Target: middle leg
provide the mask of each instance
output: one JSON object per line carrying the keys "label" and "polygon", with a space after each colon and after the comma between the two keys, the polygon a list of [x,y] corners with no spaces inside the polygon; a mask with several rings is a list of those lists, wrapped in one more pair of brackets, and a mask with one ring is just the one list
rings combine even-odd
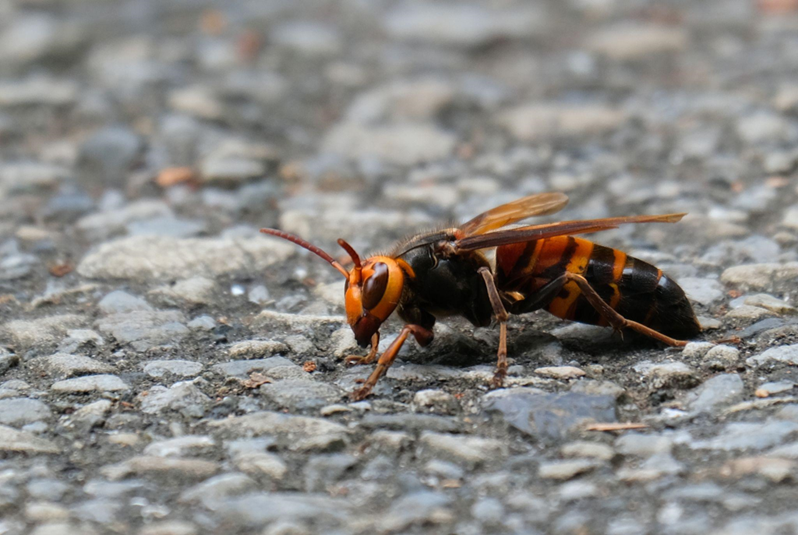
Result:
{"label": "middle leg", "polygon": [[508,366],[507,359],[507,327],[506,323],[509,316],[504,307],[496,286],[493,274],[487,267],[481,267],[478,271],[485,281],[489,299],[495,316],[500,326],[500,337],[497,355],[497,366],[491,384],[492,387],[499,388],[503,386],[507,373]]}

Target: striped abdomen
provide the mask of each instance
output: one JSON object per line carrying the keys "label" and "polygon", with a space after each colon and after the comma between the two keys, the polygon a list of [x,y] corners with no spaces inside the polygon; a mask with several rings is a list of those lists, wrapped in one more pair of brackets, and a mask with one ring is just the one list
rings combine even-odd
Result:
{"label": "striped abdomen", "polygon": [[683,339],[695,336],[701,330],[693,310],[682,289],[653,265],[627,255],[621,251],[595,244],[587,240],[568,236],[552,238],[498,247],[496,253],[496,276],[499,289],[505,292],[518,292],[514,296],[519,299],[507,307],[509,312],[519,314],[542,308],[561,318],[596,325],[607,325],[606,321],[588,302],[574,281],[569,281],[545,303],[536,298],[544,287],[567,271],[584,276],[605,302],[627,319],[641,323],[666,335]]}

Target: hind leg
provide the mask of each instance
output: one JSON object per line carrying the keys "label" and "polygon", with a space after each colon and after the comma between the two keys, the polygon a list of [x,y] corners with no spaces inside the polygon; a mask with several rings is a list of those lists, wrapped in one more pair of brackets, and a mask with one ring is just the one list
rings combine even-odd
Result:
{"label": "hind leg", "polygon": [[588,301],[608,323],[615,331],[621,331],[625,328],[629,328],[651,338],[655,339],[668,345],[681,347],[686,345],[688,341],[677,340],[637,322],[626,319],[601,298],[597,292],[583,276],[569,272],[564,273],[565,281],[572,281],[576,283],[584,296]]}

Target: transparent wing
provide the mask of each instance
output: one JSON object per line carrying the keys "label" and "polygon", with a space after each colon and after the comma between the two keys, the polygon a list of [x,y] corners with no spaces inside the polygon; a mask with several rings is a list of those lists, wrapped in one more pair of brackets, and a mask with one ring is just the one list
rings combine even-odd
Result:
{"label": "transparent wing", "polygon": [[460,226],[458,230],[458,237],[464,237],[480,235],[529,217],[552,214],[561,210],[568,202],[568,197],[562,193],[553,192],[531,195],[494,208],[479,215]]}
{"label": "transparent wing", "polygon": [[469,251],[565,235],[591,233],[614,228],[624,224],[661,222],[666,223],[675,223],[682,219],[685,213],[676,213],[674,214],[632,216],[587,220],[569,221],[538,225],[528,226],[505,230],[501,230],[480,235],[466,236],[455,241],[455,251]]}

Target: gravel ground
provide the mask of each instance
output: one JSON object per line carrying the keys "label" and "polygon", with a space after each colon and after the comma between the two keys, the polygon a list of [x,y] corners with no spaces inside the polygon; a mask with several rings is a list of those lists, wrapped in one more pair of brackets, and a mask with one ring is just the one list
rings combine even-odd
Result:
{"label": "gravel ground", "polygon": [[[435,3],[388,0],[189,2],[178,0],[0,0],[0,533],[40,535],[126,533],[146,535],[364,533],[761,534],[798,532],[795,480],[798,475],[798,322],[793,304],[798,288],[798,17],[794,2],[569,0]],[[519,196],[547,190],[565,191],[572,199],[561,219],[683,211],[691,213],[679,224],[629,227],[596,235],[595,239],[657,264],[684,286],[706,330],[695,342],[677,351],[536,313],[510,319],[508,388],[489,392],[498,332],[452,321],[439,324],[431,348],[407,344],[398,361],[368,400],[352,404],[346,396],[370,368],[344,366],[343,357],[357,350],[343,316],[340,276],[316,257],[256,232],[260,226],[279,226],[338,254],[335,239],[343,236],[362,252],[384,249],[404,234],[473,215]],[[592,431],[589,423],[641,423],[637,430]],[[382,328],[385,346],[401,326],[391,322]]]}

